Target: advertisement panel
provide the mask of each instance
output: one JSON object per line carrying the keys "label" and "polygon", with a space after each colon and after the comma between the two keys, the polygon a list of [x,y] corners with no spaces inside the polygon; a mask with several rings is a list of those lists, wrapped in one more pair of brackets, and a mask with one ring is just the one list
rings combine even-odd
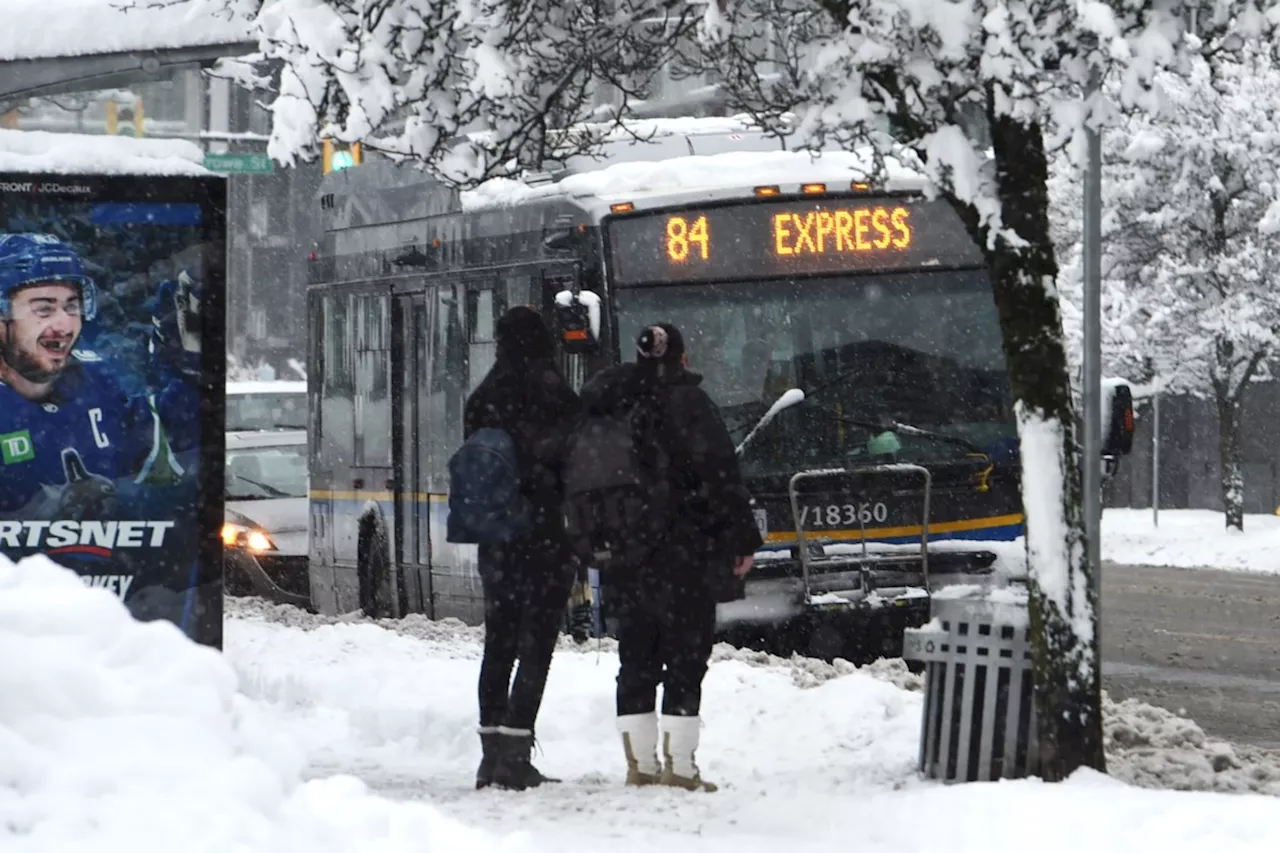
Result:
{"label": "advertisement panel", "polygon": [[225,339],[225,179],[208,177],[33,175],[0,173],[0,551],[13,560],[38,552],[79,573],[86,583],[116,593],[137,619],[170,619],[195,641],[220,647],[221,639]]}

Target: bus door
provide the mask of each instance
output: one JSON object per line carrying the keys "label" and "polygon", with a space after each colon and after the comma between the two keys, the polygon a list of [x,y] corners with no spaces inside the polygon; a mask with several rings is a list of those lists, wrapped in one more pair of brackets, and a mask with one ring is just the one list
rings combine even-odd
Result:
{"label": "bus door", "polygon": [[394,435],[397,431],[392,415],[392,350],[391,295],[387,287],[352,294],[353,365],[355,373],[353,458],[349,464],[356,525],[355,553],[362,606],[381,615],[400,616],[404,608],[403,584],[399,582],[391,545],[398,539],[393,496],[396,488],[393,463]]}
{"label": "bus door", "polygon": [[434,602],[432,593],[429,521],[431,487],[429,473],[426,408],[430,405],[432,304],[423,292],[397,294],[395,301],[393,360],[393,376],[396,383],[394,421],[397,425],[394,472],[395,561],[400,567],[404,605],[407,612],[421,612],[434,619]]}

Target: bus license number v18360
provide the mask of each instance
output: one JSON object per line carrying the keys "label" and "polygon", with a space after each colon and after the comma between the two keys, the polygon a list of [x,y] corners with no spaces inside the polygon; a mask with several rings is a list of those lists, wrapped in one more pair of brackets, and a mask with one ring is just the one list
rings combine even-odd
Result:
{"label": "bus license number v18360", "polygon": [[805,505],[801,507],[800,525],[806,528],[825,528],[854,527],[870,524],[884,524],[888,519],[889,511],[885,502],[862,502],[857,504],[849,503],[843,504]]}

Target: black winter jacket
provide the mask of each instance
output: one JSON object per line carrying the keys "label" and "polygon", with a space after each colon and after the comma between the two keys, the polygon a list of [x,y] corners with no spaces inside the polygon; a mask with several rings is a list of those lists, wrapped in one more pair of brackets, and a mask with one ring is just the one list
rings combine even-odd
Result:
{"label": "black winter jacket", "polygon": [[628,363],[605,369],[590,380],[582,389],[582,404],[586,411],[604,412],[641,394],[652,393],[657,402],[656,418],[660,438],[671,457],[670,474],[673,507],[669,540],[664,544],[694,559],[720,562],[735,557],[751,555],[763,544],[751,508],[751,497],[742,479],[734,445],[717,407],[700,385],[701,375],[682,369],[660,378],[654,371]]}

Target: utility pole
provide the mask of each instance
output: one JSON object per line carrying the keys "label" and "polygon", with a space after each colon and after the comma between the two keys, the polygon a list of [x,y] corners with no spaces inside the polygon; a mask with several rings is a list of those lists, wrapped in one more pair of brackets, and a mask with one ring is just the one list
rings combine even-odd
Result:
{"label": "utility pole", "polygon": [[[1101,518],[1101,346],[1100,296],[1101,286],[1101,147],[1100,132],[1087,109],[1085,124],[1087,158],[1084,177],[1083,234],[1083,439],[1082,480],[1088,562],[1097,594],[1098,608],[1095,618],[1101,620],[1100,524]],[[1091,68],[1086,101],[1091,106],[1101,88],[1100,72]]]}

